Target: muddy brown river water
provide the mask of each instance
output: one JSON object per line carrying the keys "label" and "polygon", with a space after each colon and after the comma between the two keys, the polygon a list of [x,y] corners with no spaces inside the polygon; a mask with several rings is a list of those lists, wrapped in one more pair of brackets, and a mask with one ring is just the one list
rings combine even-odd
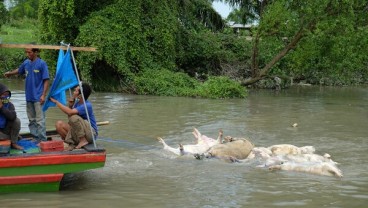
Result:
{"label": "muddy brown river water", "polygon": [[[61,191],[54,193],[25,193],[0,195],[0,207],[7,207],[118,207],[235,207],[327,207],[340,208],[368,207],[368,167],[367,163],[368,133],[368,87],[331,88],[327,87],[296,87],[278,92],[268,90],[252,91],[246,99],[229,99],[221,100],[174,97],[141,96],[113,93],[94,93],[90,96],[98,121],[109,121],[110,125],[100,126],[100,137],[97,142],[108,150],[107,161],[104,168],[66,175],[62,182]],[[173,146],[192,143],[194,139],[190,131],[195,127],[203,134],[215,138],[219,129],[223,129],[225,135],[240,137],[249,137],[256,146],[268,146],[287,143],[298,146],[313,145],[320,154],[329,153],[345,176],[340,179],[331,177],[300,173],[280,171],[271,172],[266,169],[239,163],[231,164],[216,160],[196,160],[190,157],[177,157],[171,153],[163,150],[162,146],[155,138],[159,136],[163,137],[167,143]],[[12,100],[15,104],[22,122],[22,131],[28,131],[25,109],[23,80],[0,80],[13,90]],[[47,111],[47,127],[52,128],[57,119],[67,119],[58,109],[52,108]],[[292,127],[295,122],[298,126]]]}

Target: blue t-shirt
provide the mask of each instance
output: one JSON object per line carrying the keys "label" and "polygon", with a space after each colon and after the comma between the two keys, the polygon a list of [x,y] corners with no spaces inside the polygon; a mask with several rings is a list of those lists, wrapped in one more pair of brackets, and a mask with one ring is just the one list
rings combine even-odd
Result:
{"label": "blue t-shirt", "polygon": [[[89,101],[85,101],[87,107],[88,113],[90,120],[91,125],[94,130],[95,130],[96,134],[97,136],[98,134],[98,130],[97,125],[94,114],[93,110],[92,105]],[[84,104],[76,103],[74,106],[74,108],[76,108],[78,112],[78,115],[82,117],[85,120],[87,120],[87,115]]]}
{"label": "blue t-shirt", "polygon": [[18,69],[18,73],[21,74],[25,74],[26,78],[25,87],[26,101],[29,102],[39,102],[42,95],[44,89],[44,85],[43,80],[49,79],[49,75],[48,68],[47,64],[41,59],[39,58],[35,58],[37,59],[32,62],[32,61],[28,59],[24,61]]}

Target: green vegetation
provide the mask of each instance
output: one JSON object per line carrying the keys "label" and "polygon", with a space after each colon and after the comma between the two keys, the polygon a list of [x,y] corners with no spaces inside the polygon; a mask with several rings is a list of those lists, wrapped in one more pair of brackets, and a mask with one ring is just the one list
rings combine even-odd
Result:
{"label": "green vegetation", "polygon": [[0,1],[0,29],[1,27],[1,26],[7,22],[9,15],[7,10],[6,9],[4,4],[2,4],[1,5],[2,1]]}
{"label": "green vegetation", "polygon": [[165,69],[161,69],[153,70],[152,69],[143,72],[136,76],[134,82],[135,83],[134,87],[138,94],[144,94],[172,96],[197,96],[195,92],[196,87],[200,84],[196,80],[190,77],[184,73],[175,73]]}
{"label": "green vegetation", "polygon": [[276,1],[240,0],[223,0],[235,6],[239,6],[240,11],[236,11],[229,17],[235,19],[240,16],[242,22],[257,21],[258,25],[253,31],[253,45],[251,61],[251,76],[247,79],[242,81],[242,85],[251,85],[268,78],[276,76],[289,80],[293,78],[296,82],[303,80],[311,84],[342,85],[361,84],[367,82],[368,65],[367,44],[368,23],[367,18],[368,0],[356,1],[342,1],[320,0],[300,1],[280,0]]}
{"label": "green vegetation", "polygon": [[39,0],[13,0],[16,4],[10,11],[10,17],[13,19],[22,19],[24,18],[37,19],[38,15],[38,8]]}
{"label": "green vegetation", "polygon": [[7,43],[25,43],[36,42],[38,41],[34,41],[39,39],[37,29],[37,21],[34,19],[24,18],[20,20],[13,20],[2,26],[0,33],[1,34],[2,42]]}
{"label": "green vegetation", "polygon": [[[37,21],[34,19],[24,18],[20,20],[13,20],[2,26],[0,32],[0,41],[3,43],[31,43],[38,39],[37,26]],[[0,72],[2,73],[5,71],[12,70],[19,66],[23,61],[26,58],[23,49],[18,49],[0,48]]]}
{"label": "green vegetation", "polygon": [[[92,83],[95,90],[171,96],[182,96],[218,98],[246,97],[246,86],[275,88],[275,77],[283,78],[282,87],[288,87],[292,81],[337,86],[362,84],[367,83],[368,67],[368,25],[367,16],[368,0],[356,1],[340,1],[322,0],[298,1],[280,0],[276,1],[238,0],[223,0],[239,8],[229,15],[229,20],[234,20],[244,23],[257,22],[250,32],[233,33],[231,29],[224,26],[224,22],[211,6],[210,1],[204,0],[173,1],[135,0],[113,0],[99,1],[77,0],[22,0],[16,8],[38,7],[38,20],[23,17],[19,19],[15,8],[9,11],[9,20],[1,29],[1,37],[4,42],[26,43],[33,42],[56,45],[63,41],[76,46],[91,46],[99,48],[96,53],[80,52],[75,53],[82,79]],[[15,68],[20,64],[19,56],[24,60],[23,51],[19,53],[9,49],[1,49],[0,60],[1,69]],[[57,51],[44,51],[42,56],[48,63],[52,73],[55,69]]]}
{"label": "green vegetation", "polygon": [[247,93],[245,88],[240,85],[240,83],[232,81],[227,77],[220,76],[216,77],[209,77],[204,83],[200,83],[193,78],[186,74],[177,72],[177,73],[172,72],[165,69],[159,70],[149,70],[142,73],[135,77],[134,83],[137,94],[148,94],[170,96],[204,97],[209,98],[242,98],[246,97]]}
{"label": "green vegetation", "polygon": [[[105,2],[102,4],[96,3],[92,10],[80,9],[84,5],[83,1],[75,2],[60,12],[61,2],[56,1],[40,1],[40,20],[42,28],[42,42],[54,44],[59,40],[69,40],[79,46],[94,46],[98,48],[98,52],[93,54],[87,53],[78,54],[79,69],[83,79],[93,83],[96,90],[121,91],[133,93],[178,96],[191,96],[214,97],[207,92],[200,95],[193,83],[201,86],[201,81],[194,78],[197,73],[202,77],[213,75],[219,75],[219,71],[212,70],[212,67],[219,68],[220,59],[222,51],[220,42],[217,35],[213,32],[222,28],[224,24],[219,15],[215,13],[209,2],[205,1],[182,2],[182,4],[168,0],[159,2],[138,0]],[[71,18],[76,18],[82,20],[71,25],[67,25]],[[239,93],[235,92],[225,95],[215,95],[219,97],[230,97]],[[90,13],[79,14],[78,11],[85,11]]]}
{"label": "green vegetation", "polygon": [[235,82],[231,80],[227,77],[222,76],[218,76],[216,77],[209,77],[209,79],[201,85],[198,88],[199,93],[198,94],[203,97],[216,98],[241,98],[246,96],[246,92],[245,88],[240,85],[240,83]]}

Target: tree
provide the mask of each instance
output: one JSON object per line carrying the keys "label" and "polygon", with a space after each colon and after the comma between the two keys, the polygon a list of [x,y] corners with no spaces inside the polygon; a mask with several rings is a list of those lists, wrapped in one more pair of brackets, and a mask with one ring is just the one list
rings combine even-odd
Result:
{"label": "tree", "polygon": [[1,30],[1,26],[8,20],[8,12],[5,7],[4,2],[4,0],[0,1],[0,28]]}
{"label": "tree", "polygon": [[[218,31],[224,28],[224,22],[221,17],[212,7],[208,0],[184,0],[176,1],[166,0],[162,1],[124,0],[99,1],[75,0],[40,0],[40,11],[41,37],[43,43],[57,44],[62,40],[80,46],[94,46],[98,48],[97,54],[78,54],[79,68],[84,79],[104,80],[101,76],[109,80],[114,80],[118,83],[133,81],[132,77],[145,70],[164,68],[175,72],[181,70],[191,73],[193,69],[208,72],[204,68],[212,64],[217,57],[211,47],[218,46],[208,41],[202,44],[201,40],[214,36],[213,31]],[[199,52],[198,54],[190,54],[194,51]],[[203,51],[209,52],[202,56]],[[86,6],[94,3],[94,6]],[[104,68],[103,73],[99,69]]]}
{"label": "tree", "polygon": [[26,17],[26,18],[37,19],[38,12],[37,14],[39,0],[13,0],[10,5],[14,5],[10,8],[10,16],[15,19],[18,19]]}
{"label": "tree", "polygon": [[295,75],[296,82],[300,79],[308,80],[310,84],[334,85],[349,85],[362,84],[367,81],[368,65],[368,26],[367,15],[368,6],[367,2],[362,1],[353,5],[353,12],[349,14],[339,15],[332,19],[328,19],[324,21],[320,21],[313,33],[308,34],[299,44],[293,53],[287,56],[289,63],[289,67],[290,73]]}
{"label": "tree", "polygon": [[[251,78],[247,79],[242,82],[243,85],[251,85],[267,77],[275,65],[289,53],[296,50],[302,39],[312,35],[327,23],[330,28],[339,27],[340,22],[344,19],[354,19],[355,12],[367,6],[367,1],[347,1],[315,0],[306,1],[298,0],[280,0],[276,1],[268,0],[223,0],[233,6],[239,7],[246,14],[250,14],[250,18],[258,17],[258,25],[254,32],[253,40],[252,70],[252,74]],[[266,60],[260,60],[260,49],[266,41],[272,41],[276,44],[274,49],[278,51]],[[262,53],[269,53],[267,50]]]}

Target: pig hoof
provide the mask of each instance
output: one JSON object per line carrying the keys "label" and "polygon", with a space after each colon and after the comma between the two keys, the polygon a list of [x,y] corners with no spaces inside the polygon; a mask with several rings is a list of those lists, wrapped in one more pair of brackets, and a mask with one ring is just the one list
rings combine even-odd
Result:
{"label": "pig hoof", "polygon": [[180,155],[184,155],[185,154],[183,145],[181,144],[179,144]]}
{"label": "pig hoof", "polygon": [[202,160],[204,156],[203,154],[194,154],[195,159]]}
{"label": "pig hoof", "polygon": [[163,143],[163,139],[161,137],[157,137],[157,140],[161,143]]}
{"label": "pig hoof", "polygon": [[229,157],[229,161],[233,163],[237,162],[241,162],[236,158],[231,156]]}

